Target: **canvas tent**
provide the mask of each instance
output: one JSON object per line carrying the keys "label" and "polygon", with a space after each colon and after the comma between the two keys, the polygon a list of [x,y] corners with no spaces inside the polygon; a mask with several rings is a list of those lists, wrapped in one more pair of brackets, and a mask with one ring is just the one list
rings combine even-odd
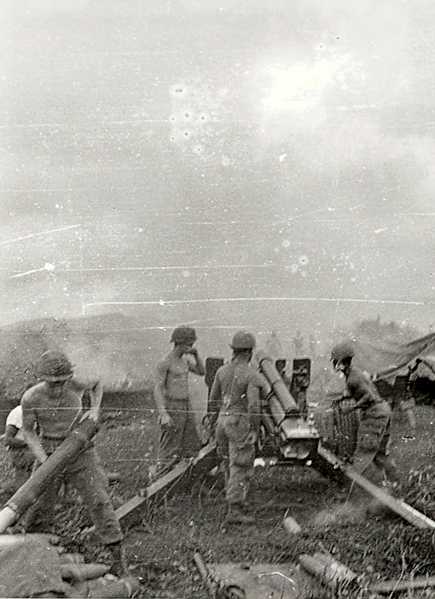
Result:
{"label": "canvas tent", "polygon": [[405,343],[384,340],[378,343],[360,337],[355,344],[356,355],[355,362],[375,379],[378,389],[385,398],[394,405],[402,391],[404,381],[410,381],[406,383],[409,394],[416,400],[423,403],[433,403],[435,396],[435,332]]}
{"label": "canvas tent", "polygon": [[435,332],[425,336],[406,343],[399,343],[395,341],[384,341],[377,343],[367,339],[359,339],[355,343],[356,355],[355,362],[379,380],[386,379],[392,382],[398,374],[406,374],[408,368],[413,366],[416,359],[427,360],[433,359],[428,357],[431,354],[435,354]]}
{"label": "canvas tent", "polygon": [[435,355],[431,355],[423,358],[417,358],[413,371],[410,378],[411,381],[415,381],[418,379],[426,379],[435,382]]}

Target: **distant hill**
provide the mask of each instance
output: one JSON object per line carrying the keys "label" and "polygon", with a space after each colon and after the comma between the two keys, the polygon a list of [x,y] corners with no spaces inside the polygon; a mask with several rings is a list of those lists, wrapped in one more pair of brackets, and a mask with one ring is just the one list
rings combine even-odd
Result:
{"label": "distant hill", "polygon": [[78,377],[93,380],[101,380],[106,391],[110,392],[127,391],[131,392],[147,388],[151,385],[153,369],[158,358],[155,348],[168,343],[169,332],[156,326],[147,326],[133,318],[118,314],[105,314],[103,315],[70,319],[42,319],[19,322],[0,329],[1,340],[0,347],[0,406],[12,407],[18,403],[25,390],[36,382],[35,368],[40,355],[49,348],[57,348],[65,351],[76,366],[75,371]]}
{"label": "distant hill", "polygon": [[[4,414],[17,404],[25,390],[36,382],[35,367],[40,355],[48,348],[59,348],[66,352],[75,365],[75,372],[78,377],[91,380],[101,380],[107,396],[117,397],[123,393],[134,394],[152,389],[155,365],[171,348],[169,341],[172,328],[161,327],[152,314],[145,320],[117,313],[110,313],[100,315],[67,319],[38,319],[18,322],[0,329],[0,430]],[[336,342],[348,338],[354,339],[357,351],[356,362],[368,371],[374,373],[394,363],[396,347],[418,337],[418,332],[393,323],[384,323],[377,319],[359,321],[351,330],[337,333]],[[205,327],[198,326],[197,330],[199,348],[203,357],[216,355],[228,358],[230,354],[228,345],[235,328]],[[312,373],[312,382],[309,393],[316,401],[324,397],[332,375],[328,349],[327,355],[313,356]],[[200,380],[197,405],[202,402],[206,393]],[[267,344],[268,338],[259,335],[259,347]]]}

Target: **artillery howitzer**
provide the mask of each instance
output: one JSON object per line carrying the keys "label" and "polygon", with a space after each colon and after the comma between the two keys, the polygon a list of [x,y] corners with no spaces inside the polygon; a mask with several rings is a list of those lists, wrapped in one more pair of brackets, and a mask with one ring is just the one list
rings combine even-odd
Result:
{"label": "artillery howitzer", "polygon": [[[294,378],[286,378],[283,368],[285,364],[284,360],[275,361],[260,349],[255,356],[264,382],[262,393],[262,414],[259,437],[257,444],[256,457],[265,459],[266,463],[277,465],[311,465],[313,457],[316,455],[319,443],[319,435],[311,421],[305,418],[303,412],[290,391],[290,387],[292,383],[294,388]],[[206,375],[205,379],[210,392],[217,369],[225,362],[220,358],[206,358]],[[295,360],[297,366],[303,365],[308,375],[308,382],[304,383],[305,390],[309,383],[309,360]],[[282,364],[279,373],[277,366],[277,362]]]}
{"label": "artillery howitzer", "polygon": [[[260,372],[265,378],[261,430],[257,446],[257,458],[263,458],[266,465],[300,465],[314,468],[323,475],[335,479],[348,478],[417,527],[435,529],[435,522],[375,485],[322,445],[320,436],[310,419],[304,418],[286,383],[276,368],[273,359],[260,350],[256,355]],[[74,458],[99,429],[93,420],[84,420],[16,493],[0,513],[0,532],[4,532],[35,500],[41,491],[69,460]],[[169,472],[147,487],[142,494],[133,497],[115,511],[121,521],[136,511],[144,512],[151,505],[177,492],[190,487],[195,480],[206,475],[219,464],[215,440],[211,439],[200,451],[196,457],[182,460]]]}
{"label": "artillery howitzer", "polygon": [[265,380],[266,395],[262,402],[262,419],[256,457],[271,458],[271,463],[293,465],[311,465],[313,459],[317,453],[320,437],[310,420],[306,420],[301,413],[300,408],[291,394],[285,381],[279,373],[272,359],[264,351],[259,351],[256,355],[260,372]]}
{"label": "artillery howitzer", "polygon": [[[321,474],[334,480],[347,479],[358,485],[382,503],[419,528],[428,528],[435,529],[435,522],[420,513],[401,500],[394,497],[368,480],[353,467],[322,445],[320,435],[309,418],[305,419],[290,391],[288,384],[279,373],[272,358],[261,350],[255,355],[264,381],[264,395],[262,403],[262,419],[256,457],[264,460],[264,465],[296,465],[312,467]],[[118,518],[122,520],[138,509],[142,514],[151,505],[175,493],[191,487],[194,481],[208,474],[219,464],[215,441],[212,437],[202,448],[196,457],[182,460],[169,472],[147,487],[142,495],[134,497],[116,511]],[[225,362],[220,358],[206,358],[206,382],[210,391],[217,369]]]}
{"label": "artillery howitzer", "polygon": [[[393,497],[370,482],[353,468],[322,446],[320,436],[310,419],[304,418],[284,379],[279,373],[272,359],[261,351],[256,354],[260,372],[264,379],[261,431],[257,448],[257,457],[273,465],[297,465],[313,467],[323,475],[347,477],[418,528],[435,529],[435,522],[428,518],[399,499]],[[62,468],[79,452],[94,435],[98,427],[95,422],[88,420],[81,423],[14,496],[0,513],[0,532],[4,532],[29,506],[36,498],[39,493]],[[143,514],[152,503],[186,487],[191,487],[193,481],[210,472],[218,463],[215,440],[211,440],[202,448],[197,457],[180,462],[167,474],[148,487],[143,494],[134,497],[115,511],[121,521],[137,509]],[[206,581],[210,594],[216,597],[242,597],[243,589],[233,585],[226,586],[203,570],[200,556],[196,555],[195,561]]]}

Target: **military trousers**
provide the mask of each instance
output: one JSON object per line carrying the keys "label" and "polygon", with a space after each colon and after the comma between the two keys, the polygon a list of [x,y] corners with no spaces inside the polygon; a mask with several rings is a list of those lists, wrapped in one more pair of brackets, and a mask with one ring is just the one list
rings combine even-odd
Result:
{"label": "military trousers", "polygon": [[374,463],[383,473],[389,482],[398,482],[398,476],[396,467],[390,455],[391,413],[391,409],[387,402],[383,401],[374,405],[361,414],[358,431],[356,450],[352,460],[353,465],[360,473],[364,473],[371,463]]}
{"label": "military trousers", "polygon": [[226,501],[230,504],[245,504],[254,470],[255,448],[255,434],[252,429],[248,415],[225,412],[221,412],[218,418],[216,430],[217,451],[222,463],[226,479]]}
{"label": "military trousers", "polygon": [[106,476],[94,449],[90,448],[85,450],[56,477],[40,495],[35,503],[26,513],[25,528],[27,533],[35,533],[50,532],[55,515],[55,506],[62,482],[70,484],[76,489],[83,501],[84,506],[89,510],[97,532],[104,544],[110,544],[122,540],[123,534],[109,495],[107,491],[108,485]]}
{"label": "military trousers", "polygon": [[155,475],[160,476],[164,474],[182,458],[195,456],[198,452],[201,446],[196,427],[194,415],[188,399],[167,399],[166,410],[171,418],[171,425],[164,425],[160,427],[160,434]]}

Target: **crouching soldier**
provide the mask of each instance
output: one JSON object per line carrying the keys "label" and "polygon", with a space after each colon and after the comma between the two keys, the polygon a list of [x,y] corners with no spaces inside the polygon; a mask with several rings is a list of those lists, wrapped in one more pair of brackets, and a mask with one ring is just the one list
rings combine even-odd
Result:
{"label": "crouching soldier", "polygon": [[13,478],[9,483],[6,491],[12,495],[23,485],[30,476],[35,458],[24,439],[22,428],[22,406],[18,405],[7,416],[4,438],[4,444],[6,445],[11,464],[13,468]]}
{"label": "crouching soldier", "polygon": [[[24,393],[21,402],[23,413],[23,432],[25,440],[39,464],[43,463],[60,445],[84,416],[82,401],[85,392],[88,388],[96,399],[101,399],[102,387],[100,382],[90,385],[83,384],[73,378],[73,366],[65,354],[51,349],[42,355],[38,369],[38,375],[41,381]],[[84,505],[89,509],[97,532],[109,551],[112,564],[111,574],[122,576],[126,571],[121,544],[123,534],[107,491],[107,480],[91,441],[82,452],[69,462],[60,475],[45,488],[26,515],[25,530],[29,533],[38,533],[51,532],[56,501],[62,482],[71,483],[82,497]],[[39,434],[34,431],[36,424]]]}
{"label": "crouching soldier", "polygon": [[249,524],[256,520],[248,513],[246,502],[254,467],[255,451],[255,444],[258,436],[261,414],[260,391],[264,384],[259,374],[249,366],[255,345],[255,338],[250,332],[240,331],[234,335],[231,345],[233,354],[231,362],[218,369],[212,388],[209,400],[209,418],[211,429],[215,430],[218,453],[221,457],[226,479],[226,501],[228,505],[228,512],[225,520],[227,524]]}
{"label": "crouching soldier", "polygon": [[357,402],[352,406],[342,407],[343,413],[348,413],[354,410],[360,410],[360,419],[357,438],[357,445],[352,460],[353,465],[360,473],[364,473],[371,463],[375,464],[383,473],[387,481],[395,486],[399,484],[399,479],[396,467],[389,454],[391,422],[391,408],[387,401],[381,398],[374,384],[366,374],[353,366],[354,349],[350,344],[344,343],[334,347],[331,354],[331,358],[334,370],[343,372],[346,382],[348,395],[354,398]]}

